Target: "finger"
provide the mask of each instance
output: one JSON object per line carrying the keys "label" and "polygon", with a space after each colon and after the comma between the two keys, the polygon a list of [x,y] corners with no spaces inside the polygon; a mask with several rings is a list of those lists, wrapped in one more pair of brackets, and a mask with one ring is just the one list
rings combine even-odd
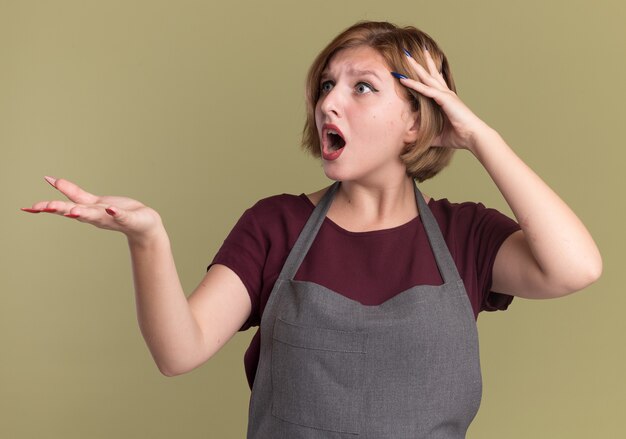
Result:
{"label": "finger", "polygon": [[[48,213],[58,213],[58,209],[55,207],[51,207],[50,204],[51,202],[46,201],[42,201],[42,202],[35,203],[32,207],[28,208],[20,208],[22,211],[30,213],[39,213],[43,212]],[[73,202],[72,205],[73,207]]]}
{"label": "finger", "polygon": [[108,206],[105,210],[106,214],[110,217],[117,223],[121,225],[127,225],[132,216],[132,212],[115,206]]}
{"label": "finger", "polygon": [[427,85],[419,81],[408,78],[400,78],[400,82],[405,86],[412,92],[416,92],[427,97],[433,98],[438,102],[436,97],[441,95],[441,91],[433,87]]}
{"label": "finger", "polygon": [[45,176],[45,180],[62,193],[69,199],[75,203],[88,204],[96,204],[98,200],[98,197],[86,191],[71,181],[64,179],[57,179],[53,177]]}
{"label": "finger", "polygon": [[79,205],[75,205],[70,209],[62,214],[69,218],[77,219],[83,222],[92,223],[93,225],[102,223],[102,217],[104,217],[102,210],[92,206]]}
{"label": "finger", "polygon": [[447,84],[441,70],[440,72],[435,63],[429,50],[425,48],[424,52],[428,69],[431,75],[435,77],[441,84],[447,87]]}
{"label": "finger", "polygon": [[106,210],[101,206],[95,206],[91,205],[87,206],[83,205],[76,205],[70,209],[71,210],[63,215],[66,217],[71,218],[81,222],[88,223],[97,227],[106,229],[117,230],[121,229],[119,220],[107,212],[108,208]]}
{"label": "finger", "polygon": [[32,209],[40,211],[40,212],[55,213],[62,214],[67,213],[77,204],[67,201],[56,200],[52,201],[43,201],[35,203],[32,207]]}
{"label": "finger", "polygon": [[410,57],[409,62],[412,66],[414,70],[417,74],[419,80],[425,84],[439,89],[448,88],[444,80],[443,84],[435,77],[428,72],[424,66],[417,62],[414,58]]}

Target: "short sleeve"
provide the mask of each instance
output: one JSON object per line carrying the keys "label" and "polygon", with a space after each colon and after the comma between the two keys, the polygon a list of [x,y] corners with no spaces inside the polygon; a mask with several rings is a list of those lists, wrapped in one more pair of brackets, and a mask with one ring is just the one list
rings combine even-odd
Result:
{"label": "short sleeve", "polygon": [[263,272],[267,254],[267,242],[254,215],[253,209],[248,209],[243,214],[222,244],[208,268],[215,264],[221,264],[229,268],[239,276],[246,288],[250,297],[252,306],[250,317],[239,330],[242,331],[259,324],[260,320],[259,306]]}
{"label": "short sleeve", "polygon": [[477,203],[474,221],[472,226],[471,237],[476,254],[475,260],[477,276],[477,282],[480,293],[480,311],[506,310],[514,298],[510,295],[491,291],[493,268],[496,256],[503,242],[513,233],[521,229],[515,221],[496,210]]}

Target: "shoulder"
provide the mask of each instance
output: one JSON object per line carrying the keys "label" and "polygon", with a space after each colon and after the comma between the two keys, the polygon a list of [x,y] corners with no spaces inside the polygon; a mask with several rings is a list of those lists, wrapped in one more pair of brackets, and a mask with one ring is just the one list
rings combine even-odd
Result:
{"label": "shoulder", "polygon": [[513,231],[519,229],[519,225],[511,218],[496,209],[487,207],[483,203],[470,201],[458,202],[452,202],[447,199],[442,199],[438,200],[432,200],[429,206],[443,233],[449,237],[453,235],[457,238],[466,239],[471,236],[480,237],[484,237],[487,235],[497,236],[502,234],[507,235]]}
{"label": "shoulder", "polygon": [[272,235],[276,233],[284,233],[285,228],[289,228],[298,227],[304,224],[314,208],[313,204],[310,201],[304,194],[297,195],[284,193],[260,199],[243,214],[242,219],[245,218],[244,222],[253,225],[260,233]]}
{"label": "shoulder", "polygon": [[260,199],[252,206],[248,210],[256,216],[262,217],[279,215],[285,213],[311,210],[313,207],[306,195],[302,194],[298,195],[284,193]]}
{"label": "shoulder", "polygon": [[258,254],[265,254],[268,247],[291,237],[300,228],[304,225],[311,212],[313,207],[304,194],[299,195],[287,194],[279,194],[260,199],[247,209],[243,213],[226,238],[225,243],[230,244],[239,250],[249,252],[257,249]]}
{"label": "shoulder", "polygon": [[500,213],[494,209],[488,209],[482,203],[470,201],[458,202],[452,202],[446,198],[440,199],[436,199],[432,198],[428,205],[437,220],[448,222],[455,221],[467,221],[479,215],[487,213]]}

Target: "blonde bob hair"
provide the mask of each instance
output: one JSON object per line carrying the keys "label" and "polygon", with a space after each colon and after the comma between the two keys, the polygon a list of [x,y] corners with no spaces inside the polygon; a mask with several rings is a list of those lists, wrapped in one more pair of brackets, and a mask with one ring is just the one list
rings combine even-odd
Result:
{"label": "blonde bob hair", "polygon": [[[362,21],[355,24],[342,32],[317,56],[309,70],[306,81],[306,119],[302,139],[302,147],[316,157],[321,157],[320,141],[315,120],[315,108],[320,95],[320,79],[331,58],[342,49],[366,46],[376,50],[383,58],[391,71],[400,73],[410,78],[417,79],[402,49],[406,49],[417,62],[426,67],[424,48],[428,50],[450,89],[456,93],[455,86],[447,59],[435,41],[427,34],[411,26],[402,28],[387,22]],[[401,86],[404,96],[411,104],[412,110],[419,113],[419,127],[420,135],[416,142],[407,145],[400,157],[406,166],[407,175],[421,182],[434,176],[450,162],[454,149],[443,147],[431,147],[432,141],[443,131],[444,115],[438,104],[432,99],[416,93],[411,93],[408,88]]]}

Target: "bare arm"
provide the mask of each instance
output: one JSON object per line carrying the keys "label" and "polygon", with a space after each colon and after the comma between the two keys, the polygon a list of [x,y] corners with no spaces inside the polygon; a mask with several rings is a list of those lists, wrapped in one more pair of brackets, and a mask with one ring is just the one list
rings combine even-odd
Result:
{"label": "bare arm", "polygon": [[493,270],[492,290],[508,293],[527,298],[549,298],[562,296],[584,288],[599,278],[602,270],[602,261],[598,248],[585,226],[565,202],[512,151],[496,131],[486,128],[476,132],[471,150],[485,168],[510,206],[522,229],[509,237],[502,245],[496,257]]}
{"label": "bare arm", "polygon": [[161,372],[168,376],[178,375],[189,371],[204,363],[232,338],[249,316],[251,308],[250,298],[245,287],[239,277],[227,267],[220,265],[212,266],[188,300],[181,287],[167,235],[163,229],[153,239],[140,242],[129,238],[129,246],[131,254],[138,322],[144,338]]}
{"label": "bare arm", "polygon": [[162,373],[169,376],[181,374],[193,369],[206,361],[233,336],[249,316],[251,307],[247,290],[237,275],[225,266],[216,265],[211,268],[189,298],[185,297],[174,262],[169,240],[158,213],[135,200],[121,197],[100,197],[89,193],[67,180],[48,179],[51,185],[68,197],[69,201],[42,201],[25,210],[33,213],[44,212],[59,214],[106,229],[120,231],[127,236],[132,262],[138,322],[143,336],[156,363]]}
{"label": "bare arm", "polygon": [[426,49],[424,56],[426,65],[421,65],[415,59],[409,58],[418,79],[400,79],[402,84],[436,101],[445,113],[446,119],[442,133],[434,140],[433,146],[466,149],[472,152],[485,168],[510,206],[522,229],[508,237],[499,250],[494,264],[492,290],[528,298],[550,298],[562,296],[581,289],[598,279],[602,271],[602,261],[598,248],[586,228],[570,208],[516,155],[495,130],[491,129],[468,108],[448,86],[445,78]]}

